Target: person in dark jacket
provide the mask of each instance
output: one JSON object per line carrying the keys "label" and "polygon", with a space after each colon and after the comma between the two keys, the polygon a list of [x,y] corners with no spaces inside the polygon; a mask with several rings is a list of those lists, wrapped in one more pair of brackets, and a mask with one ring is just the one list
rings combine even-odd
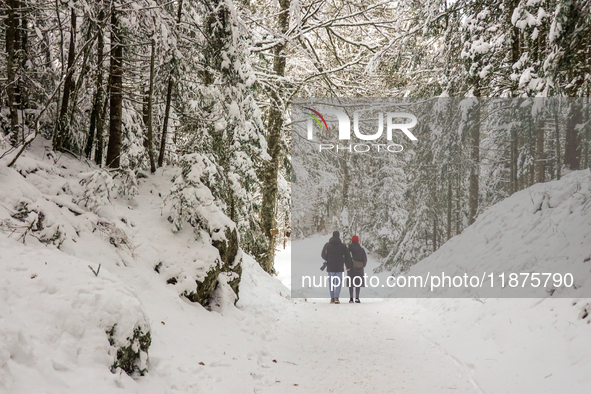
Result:
{"label": "person in dark jacket", "polygon": [[343,281],[343,274],[345,265],[350,265],[350,257],[346,245],[342,243],[339,232],[334,230],[333,234],[328,243],[326,243],[322,251],[321,256],[327,263],[327,270],[330,281],[330,289],[331,303],[340,304],[339,297]]}
{"label": "person in dark jacket", "polygon": [[[365,287],[364,278],[364,269],[367,263],[367,256],[365,250],[359,245],[359,236],[353,235],[351,244],[347,247],[350,254],[349,264],[347,264],[347,274],[349,278],[349,290],[350,298],[349,303],[360,303],[359,294],[360,296],[360,288]],[[356,297],[354,302],[353,300],[353,290],[355,289]]]}

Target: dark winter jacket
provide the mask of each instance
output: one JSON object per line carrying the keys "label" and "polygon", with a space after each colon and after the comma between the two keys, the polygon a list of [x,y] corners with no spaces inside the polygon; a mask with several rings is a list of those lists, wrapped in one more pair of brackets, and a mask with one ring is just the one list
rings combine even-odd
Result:
{"label": "dark winter jacket", "polygon": [[325,244],[325,245],[322,251],[321,256],[328,264],[327,268],[327,272],[344,272],[344,266],[350,264],[350,257],[346,245],[342,243],[338,235],[330,238],[329,242]]}
{"label": "dark winter jacket", "polygon": [[[364,273],[364,268],[355,269],[354,267],[353,260],[359,261],[363,261],[363,267],[365,267],[367,263],[367,258],[365,250],[356,242],[352,242],[348,247],[348,251],[351,257],[347,266],[348,270],[348,275],[351,279],[351,285],[361,283],[361,287],[366,287],[363,279]],[[353,280],[356,277],[361,277],[361,280],[357,279],[354,283]]]}

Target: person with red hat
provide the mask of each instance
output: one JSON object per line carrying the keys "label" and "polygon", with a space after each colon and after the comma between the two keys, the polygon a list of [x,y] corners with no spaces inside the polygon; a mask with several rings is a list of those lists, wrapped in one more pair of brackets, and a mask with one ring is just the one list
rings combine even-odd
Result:
{"label": "person with red hat", "polygon": [[[359,243],[359,237],[355,234],[351,240],[351,244],[347,247],[351,257],[348,261],[347,268],[347,274],[350,280],[349,284],[350,284],[349,288],[350,298],[349,303],[360,303],[360,288],[365,287],[364,278],[364,269],[367,263],[367,256],[365,251]],[[355,289],[356,297],[354,302],[353,300],[353,290]]]}

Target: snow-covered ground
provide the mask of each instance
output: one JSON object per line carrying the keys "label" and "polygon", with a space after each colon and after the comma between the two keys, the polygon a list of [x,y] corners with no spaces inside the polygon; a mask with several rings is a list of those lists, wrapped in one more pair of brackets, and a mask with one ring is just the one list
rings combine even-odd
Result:
{"label": "snow-covered ground", "polygon": [[[249,257],[245,255],[238,306],[223,305],[212,312],[179,296],[179,284],[166,284],[167,276],[153,269],[161,261],[170,271],[208,257],[212,250],[193,238],[191,228],[172,234],[161,199],[170,187],[170,168],[139,181],[138,195],[130,199],[117,197],[95,212],[67,202],[63,183],[78,180],[78,174],[94,168],[63,156],[57,163],[43,156],[44,148],[39,146],[18,161],[17,169],[26,177],[0,163],[0,222],[8,219],[23,196],[52,216],[44,219],[48,229],[23,236],[24,229],[0,226],[0,393],[171,393],[364,393],[373,392],[426,393],[589,393],[591,362],[590,320],[584,310],[590,299],[366,299],[362,289],[362,304],[331,305],[324,299],[289,299],[291,248],[306,247],[319,253],[327,237],[316,237],[291,243],[277,253],[277,277],[270,277]],[[135,326],[151,332],[151,347],[141,360],[148,373],[133,379],[120,370],[111,372],[115,349],[106,332],[116,325],[111,339],[116,346],[125,343]],[[570,226],[577,221],[572,212],[587,214],[588,173],[573,173],[563,181],[562,191],[580,183],[580,190],[563,197],[564,209],[549,212],[546,218],[560,226],[558,215],[569,217]],[[589,235],[589,216],[578,221],[578,230],[567,234],[575,247],[559,249],[566,257],[579,258],[585,245],[576,244]],[[550,237],[529,238],[529,251],[541,261]],[[445,267],[450,251],[444,248],[425,261],[434,269]],[[37,239],[45,236],[61,236],[60,250]],[[453,242],[462,246],[462,237],[471,237],[470,228]],[[109,222],[111,227],[97,226],[101,219]],[[492,211],[482,217],[502,216]],[[524,193],[511,199],[531,198]],[[511,222],[500,230],[512,231]],[[369,268],[377,266],[377,261],[370,259]],[[477,253],[486,253],[483,245]]]}
{"label": "snow-covered ground", "polygon": [[[77,186],[79,173],[95,169],[65,156],[57,164],[43,155],[45,149],[37,144],[32,152],[20,158],[15,171],[0,163],[0,282],[0,393],[134,393],[251,392],[262,383],[254,376],[261,376],[272,360],[265,347],[277,315],[290,304],[288,290],[276,279],[269,276],[248,256],[244,256],[239,308],[225,304],[212,312],[179,296],[179,286],[184,286],[181,275],[177,284],[166,284],[168,276],[154,269],[159,262],[169,263],[169,269],[195,267],[212,253],[212,247],[195,240],[190,226],[173,235],[161,199],[171,187],[169,169],[140,181],[138,195],[130,199],[115,196],[95,213],[70,202],[65,183]],[[116,347],[124,345],[136,326],[151,332],[151,346],[140,367],[148,370],[145,376],[134,380],[121,370],[111,373]],[[44,212],[44,230],[26,232],[9,218],[20,200],[30,201],[29,208]],[[38,241],[59,224],[61,248]],[[107,332],[114,327],[112,347]],[[33,210],[27,220],[37,215]]]}
{"label": "snow-covered ground", "polygon": [[[308,300],[294,299],[293,303],[277,323],[276,340],[268,344],[269,351],[285,366],[273,372],[278,384],[259,392],[328,393],[384,393],[389,392],[412,393],[479,393],[478,389],[470,375],[469,370],[449,357],[429,339],[416,330],[416,325],[411,324],[409,311],[416,312],[412,307],[416,302],[376,299],[364,299],[361,291],[362,304],[346,304],[348,298],[347,289],[343,289],[340,305],[329,304],[329,298]],[[290,266],[289,248],[278,254],[276,267],[280,278],[289,278]],[[326,240],[320,237],[292,243],[292,247],[300,247],[302,243],[307,247],[321,249]],[[370,259],[368,266],[377,263]]]}
{"label": "snow-covered ground", "polygon": [[[293,359],[303,360],[303,367],[293,369],[293,374],[311,386],[320,380],[325,393],[333,386],[336,392],[403,392],[420,393],[443,392],[496,393],[588,393],[591,377],[588,372],[591,368],[590,316],[583,317],[589,309],[589,299],[563,299],[535,298],[515,299],[435,298],[363,299],[367,289],[361,289],[361,304],[330,305],[328,299],[300,302],[295,306],[296,316],[291,318],[293,327],[285,338],[291,350],[281,350],[285,354],[292,353]],[[293,242],[292,247],[322,248],[327,236]],[[283,272],[289,269],[289,258],[280,256],[279,277],[288,276]],[[432,259],[432,270],[445,266],[446,260]],[[376,267],[377,263],[370,255],[367,267]],[[344,288],[340,300],[346,302],[348,295]],[[306,345],[306,338],[321,338],[320,344],[313,339]],[[335,374],[329,373],[339,367],[344,371]],[[310,310],[310,304],[314,305],[314,314]]]}

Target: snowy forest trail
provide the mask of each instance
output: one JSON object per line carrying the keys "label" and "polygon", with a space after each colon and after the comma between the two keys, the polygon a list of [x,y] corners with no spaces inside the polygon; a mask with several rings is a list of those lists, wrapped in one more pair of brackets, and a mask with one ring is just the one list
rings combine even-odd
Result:
{"label": "snowy forest trail", "polygon": [[[81,208],[72,203],[62,207],[46,198],[59,196],[59,203],[83,194],[55,194],[65,185],[79,186],[77,165],[64,166],[63,173],[49,173],[45,162],[25,156],[18,166],[28,177],[4,167],[0,174],[0,202],[6,207],[17,207],[22,199],[53,216],[54,225],[62,225],[68,235],[60,249],[40,243],[34,233],[24,241],[24,233],[2,232],[0,239],[0,394],[66,394],[303,393],[559,393],[588,394],[591,383],[590,298],[583,297],[493,298],[381,298],[369,287],[361,290],[361,304],[349,304],[347,288],[341,294],[342,305],[330,305],[327,288],[308,300],[289,295],[298,270],[292,275],[292,264],[307,264],[311,273],[325,278],[320,253],[329,236],[319,234],[297,240],[278,251],[275,263],[277,276],[268,275],[252,257],[244,253],[238,303],[233,297],[217,298],[207,308],[181,295],[194,286],[198,259],[207,260],[210,249],[196,239],[192,226],[177,233],[171,232],[158,190],[169,188],[171,173],[143,181],[136,199],[119,198],[102,205],[100,217],[94,214],[74,215]],[[543,273],[555,261],[570,262],[580,275],[580,290],[589,289],[590,172],[581,171],[516,194],[483,213],[471,227],[412,268],[414,273],[424,270],[459,274],[458,270],[484,264],[507,272],[517,268]],[[119,368],[112,370],[118,346],[125,345],[136,326],[149,329],[151,340],[144,376],[132,377]],[[379,263],[370,254],[366,273],[371,276]],[[8,209],[0,209],[0,221],[12,220]],[[99,221],[113,225],[110,233],[97,225]],[[291,251],[303,252],[304,258],[293,257]],[[161,262],[174,262],[166,272]],[[171,277],[185,279],[173,284]],[[23,227],[15,218],[12,225]]]}
{"label": "snowy forest trail", "polygon": [[413,324],[397,313],[396,302],[369,300],[359,304],[349,304],[331,305],[327,301],[307,302],[295,302],[278,321],[275,330],[276,340],[269,343],[267,349],[271,356],[277,355],[277,363],[273,365],[273,374],[276,378],[276,385],[260,392],[265,393],[279,392],[354,393],[425,393],[430,392],[479,393],[468,372],[423,336]]}
{"label": "snowy forest trail", "polygon": [[[275,385],[256,391],[261,393],[287,392],[300,393],[314,392],[319,393],[425,393],[430,392],[477,393],[481,392],[464,366],[457,362],[442,349],[424,336],[420,328],[409,319],[408,313],[413,310],[408,304],[413,300],[391,300],[363,298],[368,289],[361,289],[361,304],[348,304],[348,288],[342,288],[340,305],[330,304],[328,298],[324,299],[294,299],[281,314],[273,328],[272,341],[265,347],[268,353],[276,362],[271,367],[270,373],[275,379]],[[286,285],[290,285],[291,252],[289,247],[277,254],[276,263],[279,278]],[[319,245],[309,245],[310,250],[321,250],[323,239],[315,238],[311,242]],[[370,255],[368,267],[375,265]]]}

